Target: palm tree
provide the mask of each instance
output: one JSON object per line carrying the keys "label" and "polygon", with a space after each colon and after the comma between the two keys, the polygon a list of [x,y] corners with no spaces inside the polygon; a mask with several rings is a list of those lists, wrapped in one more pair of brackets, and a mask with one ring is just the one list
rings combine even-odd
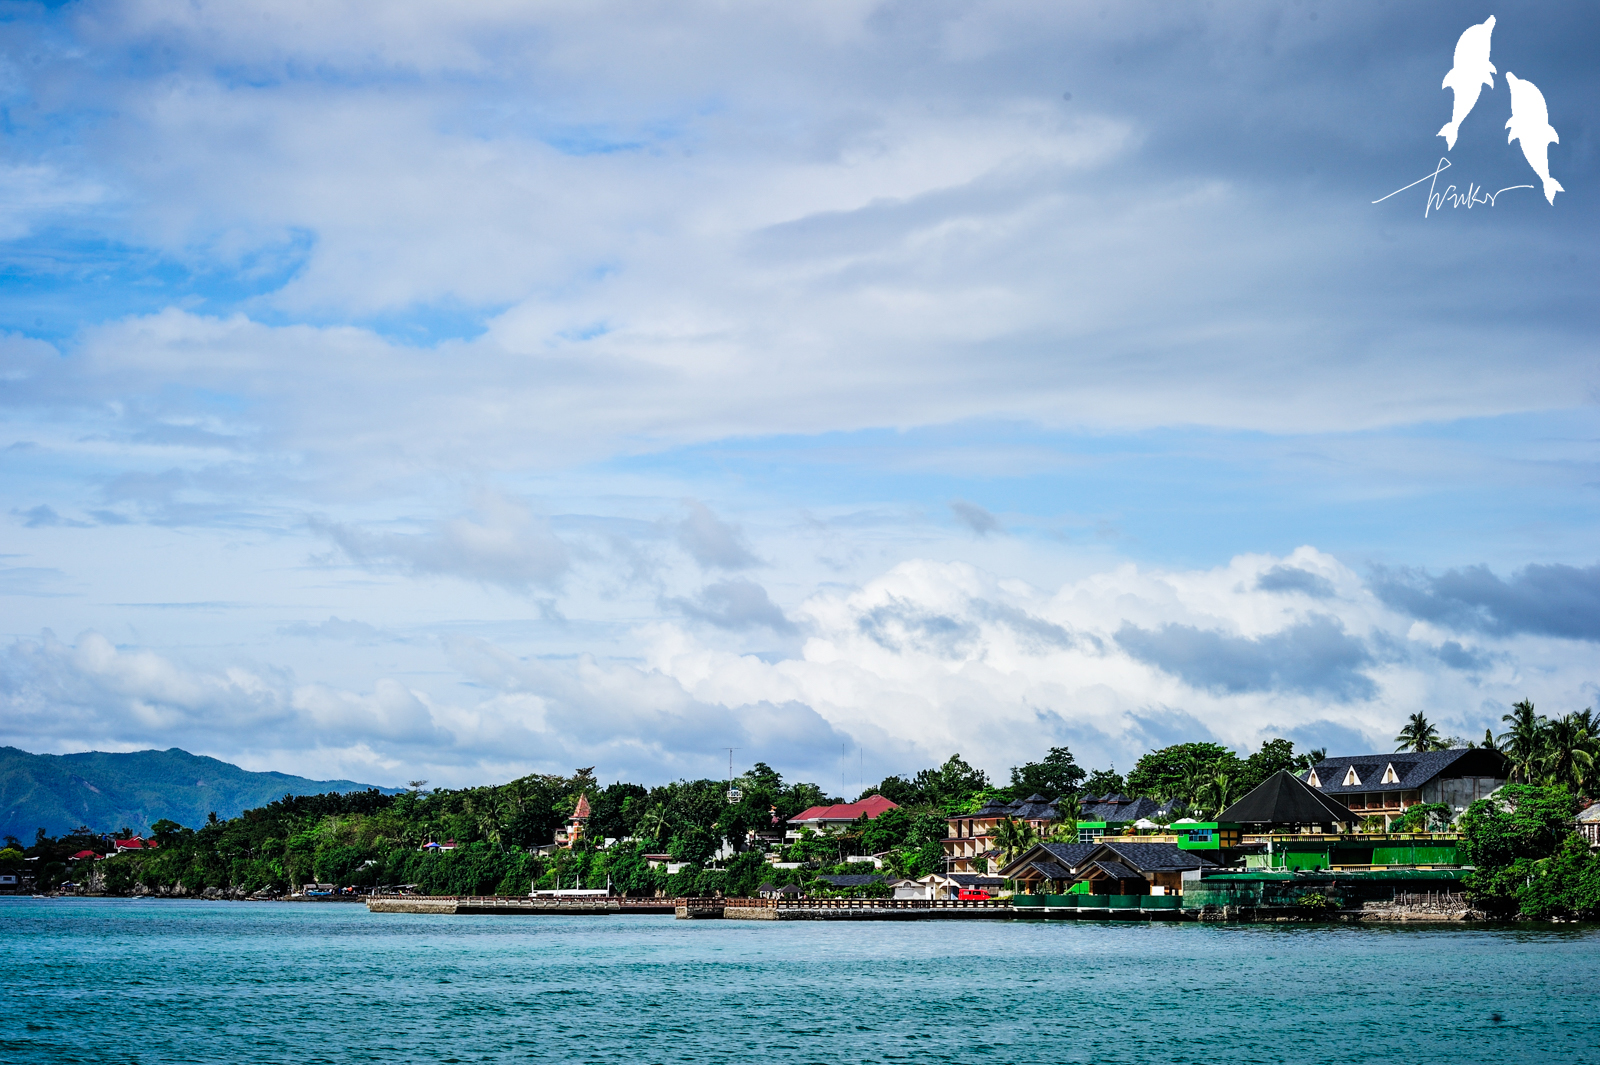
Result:
{"label": "palm tree", "polygon": [[1543,734],[1547,721],[1545,717],[1536,713],[1534,703],[1525,699],[1512,705],[1512,713],[1503,716],[1502,721],[1510,724],[1508,730],[1499,736],[1501,748],[1511,757],[1514,777],[1520,777],[1520,783],[1531,783],[1534,771],[1543,747]]}
{"label": "palm tree", "polygon": [[1025,850],[1037,841],[1037,834],[1031,825],[1024,821],[1018,821],[1009,817],[1002,817],[997,822],[993,830],[995,842],[1004,855],[1004,864],[1009,864],[1019,851]]}
{"label": "palm tree", "polygon": [[1182,764],[1183,782],[1181,793],[1168,798],[1179,798],[1192,805],[1199,804],[1201,794],[1208,785],[1212,768],[1211,764],[1195,753],[1189,753]]}
{"label": "palm tree", "polygon": [[1232,802],[1237,785],[1225,772],[1218,772],[1203,786],[1201,798],[1206,799],[1205,805],[1208,810],[1212,809],[1214,804],[1215,815],[1219,815]]}
{"label": "palm tree", "polygon": [[1412,750],[1418,752],[1423,752],[1441,749],[1443,745],[1436,727],[1427,721],[1424,713],[1416,712],[1411,715],[1406,724],[1396,738],[1398,745],[1396,751]]}
{"label": "palm tree", "polygon": [[1325,748],[1319,748],[1306,752],[1298,757],[1295,764],[1298,769],[1309,770],[1326,759],[1327,753]]}
{"label": "palm tree", "polygon": [[1569,786],[1581,794],[1594,775],[1597,741],[1595,736],[1586,726],[1587,719],[1583,714],[1573,713],[1549,721],[1543,731],[1543,749],[1540,755],[1540,767],[1549,783]]}
{"label": "palm tree", "polygon": [[666,811],[665,804],[657,803],[644,813],[636,829],[639,836],[658,842],[668,829],[669,823]]}
{"label": "palm tree", "polygon": [[1058,799],[1055,804],[1056,818],[1051,826],[1048,838],[1051,842],[1078,842],[1078,824],[1081,814],[1080,798],[1076,793]]}

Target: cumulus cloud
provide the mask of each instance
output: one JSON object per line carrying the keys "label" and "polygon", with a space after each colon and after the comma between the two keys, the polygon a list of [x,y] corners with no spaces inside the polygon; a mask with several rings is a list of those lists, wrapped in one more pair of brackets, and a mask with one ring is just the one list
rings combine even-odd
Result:
{"label": "cumulus cloud", "polygon": [[950,503],[950,508],[957,520],[981,537],[1003,530],[997,518],[983,507],[963,500],[955,500]]}
{"label": "cumulus cloud", "polygon": [[1376,568],[1371,584],[1380,598],[1393,608],[1448,629],[1489,632],[1499,635],[1527,633],[1594,642],[1600,640],[1600,564],[1584,568],[1558,564],[1536,564],[1525,567],[1507,579],[1499,578],[1484,565],[1448,570],[1436,576],[1419,569]]}
{"label": "cumulus cloud", "polygon": [[477,515],[432,523],[423,533],[375,531],[350,524],[312,518],[309,524],[314,532],[334,542],[354,564],[368,567],[392,567],[414,575],[443,575],[495,585],[520,593],[557,586],[570,567],[571,553],[568,545],[551,531],[547,521],[527,508],[502,497],[486,495],[480,498]]}
{"label": "cumulus cloud", "polygon": [[686,500],[688,515],[676,525],[676,540],[702,568],[743,569],[759,565],[759,559],[751,552],[742,529],[721,520],[704,504],[695,500]]}

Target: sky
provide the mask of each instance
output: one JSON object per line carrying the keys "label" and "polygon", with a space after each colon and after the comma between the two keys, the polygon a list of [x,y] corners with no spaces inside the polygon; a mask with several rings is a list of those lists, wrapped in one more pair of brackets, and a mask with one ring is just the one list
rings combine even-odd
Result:
{"label": "sky", "polygon": [[[1592,3],[816,3],[0,2],[0,743],[40,753],[180,747],[256,769],[452,788],[593,765],[599,778],[656,783],[762,762],[840,793],[961,754],[996,777],[1063,744],[1086,766],[1127,768],[1152,746],[1208,739],[1247,752],[1277,735],[1336,755],[1388,750],[1406,717],[1420,710],[1448,736],[1481,738],[1519,698],[1557,715],[1600,703],[1600,385],[1595,103],[1600,26]],[[1556,136],[1543,157],[1562,190],[1549,202],[1521,141],[1507,143],[1511,73],[1540,89]],[[1492,77],[1446,150],[1456,39],[1493,14]]]}

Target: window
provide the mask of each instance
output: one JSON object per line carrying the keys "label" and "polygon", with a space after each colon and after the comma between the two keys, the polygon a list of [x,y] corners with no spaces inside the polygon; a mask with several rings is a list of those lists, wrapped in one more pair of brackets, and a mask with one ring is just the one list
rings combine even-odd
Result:
{"label": "window", "polygon": [[1352,764],[1348,769],[1342,782],[1343,786],[1359,786],[1361,782]]}
{"label": "window", "polygon": [[1387,765],[1380,783],[1389,784],[1395,784],[1399,783],[1400,779],[1392,763]]}
{"label": "window", "polygon": [[1323,786],[1316,772],[1315,768],[1311,768],[1307,780],[1308,784],[1313,787],[1320,788]]}

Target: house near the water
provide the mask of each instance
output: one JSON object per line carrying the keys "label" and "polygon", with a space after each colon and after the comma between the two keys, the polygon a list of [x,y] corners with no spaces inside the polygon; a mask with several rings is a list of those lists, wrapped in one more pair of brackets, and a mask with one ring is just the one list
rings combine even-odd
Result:
{"label": "house near the water", "polygon": [[573,813],[570,817],[566,828],[558,830],[555,836],[555,844],[560,847],[569,849],[586,833],[588,819],[593,815],[586,795],[581,795]]}
{"label": "house near the water", "polygon": [[1355,814],[1358,821],[1368,817],[1383,817],[1385,825],[1401,815],[1407,807],[1420,803],[1442,803],[1461,813],[1474,801],[1486,797],[1509,780],[1512,761],[1503,753],[1492,748],[1469,748],[1440,751],[1360,755],[1326,758],[1300,776],[1303,781]]}
{"label": "house near the water", "polygon": [[784,838],[791,843],[797,841],[802,830],[808,828],[817,833],[832,833],[841,832],[863,816],[874,819],[889,810],[898,808],[898,804],[880,795],[875,794],[853,803],[835,804],[808,808],[787,821],[788,828]]}
{"label": "house near the water", "polygon": [[1063,894],[1071,892],[1118,895],[1180,894],[1186,881],[1196,880],[1205,872],[1223,867],[1215,853],[1191,850],[1169,840],[1156,841],[1136,836],[1127,838],[1103,839],[1093,843],[1041,843],[1027,849],[999,872],[1014,881],[1024,892],[1040,894]]}

